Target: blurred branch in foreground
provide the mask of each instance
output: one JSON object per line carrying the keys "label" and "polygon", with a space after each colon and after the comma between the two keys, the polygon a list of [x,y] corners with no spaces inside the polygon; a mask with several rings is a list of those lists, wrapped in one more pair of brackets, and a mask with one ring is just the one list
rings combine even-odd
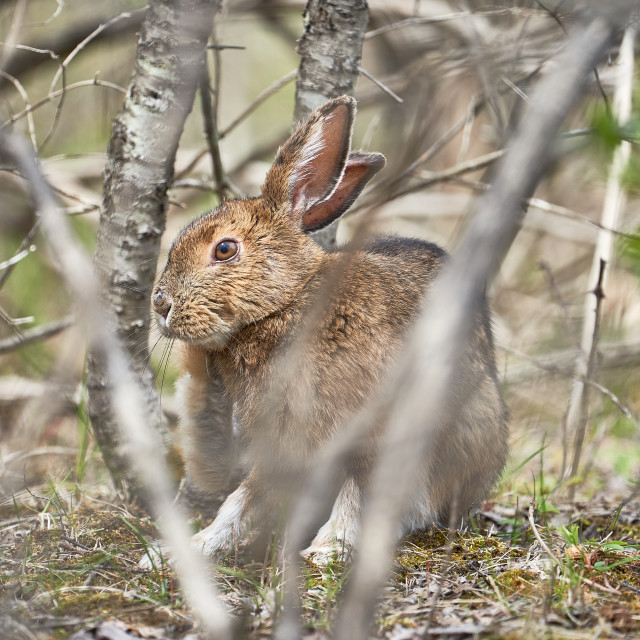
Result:
{"label": "blurred branch in foreground", "polygon": [[144,409],[148,404],[127,363],[127,359],[106,317],[103,297],[89,260],[78,245],[71,232],[66,216],[62,213],[29,148],[23,139],[0,129],[0,155],[8,162],[16,165],[27,180],[41,221],[42,229],[58,268],[74,298],[76,317],[86,336],[92,351],[104,366],[106,375],[111,382],[110,411],[119,430],[118,439],[127,441],[127,464],[132,478],[145,488],[155,514],[160,520],[164,536],[170,546],[185,593],[203,629],[209,636],[226,640],[231,637],[230,621],[201,563],[190,548],[188,527],[173,503],[173,494],[169,472],[162,457],[158,455],[159,435],[150,425]]}
{"label": "blurred branch in foreground", "polygon": [[438,416],[465,345],[468,341],[473,313],[478,297],[496,271],[520,228],[524,203],[544,174],[551,158],[552,142],[569,110],[580,93],[586,77],[601,57],[618,24],[597,15],[572,33],[564,50],[557,60],[557,69],[542,79],[531,96],[526,111],[505,155],[497,167],[492,188],[480,198],[455,255],[430,294],[427,311],[418,323],[404,361],[400,363],[392,389],[391,418],[383,454],[372,484],[371,497],[364,516],[358,555],[335,637],[353,640],[366,637],[377,592],[388,572],[388,563],[395,541],[395,522],[402,515],[413,477],[422,463],[422,456],[432,442]]}
{"label": "blurred branch in foreground", "polygon": [[[317,465],[301,504],[306,507],[313,495],[318,505],[327,502],[323,489],[335,472],[338,463],[366,430],[374,415],[386,410],[391,417],[381,459],[372,483],[355,564],[336,631],[336,638],[353,640],[366,638],[378,590],[388,574],[388,562],[396,541],[397,523],[402,516],[413,481],[432,442],[447,391],[469,336],[473,312],[479,296],[497,269],[519,229],[524,211],[523,205],[548,167],[557,131],[580,92],[587,76],[600,59],[618,23],[596,14],[587,24],[576,27],[558,61],[556,70],[544,77],[530,97],[526,111],[506,153],[498,165],[492,188],[483,195],[452,260],[430,294],[427,311],[419,321],[403,358],[393,372],[385,398],[364,410],[350,430],[350,436],[335,446]],[[311,516],[300,508],[293,514],[287,561],[296,568],[299,546],[315,525]],[[298,632],[295,621],[288,617],[283,627],[283,636],[293,638]]]}

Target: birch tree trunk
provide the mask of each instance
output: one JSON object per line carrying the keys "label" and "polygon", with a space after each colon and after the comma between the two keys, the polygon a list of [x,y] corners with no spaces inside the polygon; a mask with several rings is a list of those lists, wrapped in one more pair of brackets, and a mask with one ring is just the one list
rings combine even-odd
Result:
{"label": "birch tree trunk", "polygon": [[[130,365],[148,401],[144,409],[149,423],[162,434],[166,443],[166,427],[161,412],[149,363],[150,294],[153,286],[161,237],[164,230],[168,188],[172,182],[175,155],[185,120],[191,110],[197,85],[205,66],[206,46],[221,0],[152,0],[139,35],[136,65],[122,110],[114,122],[105,175],[103,208],[101,212],[95,261],[105,305],[111,317],[107,317],[130,359]],[[95,350],[89,354],[87,374],[90,413],[96,439],[118,488],[136,491],[111,407],[111,383],[107,376],[104,358]]]}
{"label": "birch tree trunk", "polygon": [[[369,10],[366,0],[308,0],[304,13],[305,31],[298,45],[298,52],[301,58],[296,81],[295,106],[294,120],[299,121],[306,119],[313,110],[328,100],[346,94],[353,95],[361,59],[364,34],[369,18]],[[337,222],[314,234],[314,239],[325,248],[331,248],[335,246]]]}

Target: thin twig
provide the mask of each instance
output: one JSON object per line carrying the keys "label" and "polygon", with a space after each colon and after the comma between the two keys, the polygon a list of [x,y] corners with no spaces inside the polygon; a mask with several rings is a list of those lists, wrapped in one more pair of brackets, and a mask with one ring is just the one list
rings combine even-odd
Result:
{"label": "thin twig", "polygon": [[31,111],[31,104],[27,93],[25,89],[18,79],[0,69],[0,75],[13,84],[23,100],[25,106],[25,110],[27,110],[27,122],[30,140],[35,151],[38,148],[34,122]]}
{"label": "thin twig", "polygon": [[[568,376],[576,376],[575,372],[565,367],[559,366],[550,362],[544,362],[529,355],[517,349],[503,345],[497,344],[496,347],[507,353],[519,356],[529,361],[538,369],[554,374],[558,374]],[[583,383],[595,389],[611,400],[622,413],[628,418],[633,419],[630,409],[622,403],[616,394],[598,382],[583,375],[581,379]]]}
{"label": "thin twig", "polygon": [[422,189],[437,183],[442,182],[461,175],[484,168],[493,163],[505,154],[505,149],[500,149],[461,163],[439,172],[421,172],[422,179],[415,183],[411,184],[399,189],[392,194],[391,198],[397,198]]}
{"label": "thin twig", "polygon": [[477,99],[474,97],[468,110],[466,115],[451,127],[433,144],[426,150],[408,167],[397,177],[399,179],[412,174],[419,166],[427,162],[432,158],[467,125],[469,118],[475,117],[479,107]]}
{"label": "thin twig", "polygon": [[43,49],[21,44],[13,44],[7,41],[0,41],[0,46],[10,48],[32,52],[32,53],[45,54],[49,55],[51,59],[55,60],[60,57],[53,51],[49,49]]}
{"label": "thin twig", "polygon": [[47,19],[43,21],[31,22],[25,22],[25,26],[31,27],[36,26],[45,26],[49,24],[55,20],[61,13],[64,7],[64,0],[56,0],[57,5],[54,11]]}
{"label": "thin twig", "polygon": [[65,330],[75,322],[74,316],[70,315],[59,320],[22,332],[20,336],[16,336],[0,340],[0,355],[16,350],[26,345],[41,341],[54,336]]}
{"label": "thin twig", "polygon": [[66,91],[67,85],[66,77],[67,79],[66,66],[61,65],[59,70],[61,70],[62,84],[60,100],[56,106],[53,123],[51,125],[47,134],[38,149],[38,154],[41,154],[46,145],[53,136],[61,119],[62,111],[67,93]]}
{"label": "thin twig", "polygon": [[211,98],[211,88],[209,80],[208,68],[205,64],[205,69],[199,83],[199,87],[201,106],[206,138],[212,163],[212,171],[214,182],[214,190],[217,194],[220,201],[225,200],[233,192],[224,170],[221,157],[219,145],[219,137],[217,132],[216,119],[213,104]]}
{"label": "thin twig", "polygon": [[[632,240],[640,240],[640,234],[625,231],[616,228],[612,228],[564,206],[551,203],[540,198],[530,198],[525,201],[528,206],[553,215],[557,216],[604,231],[622,238],[626,238]],[[480,192],[488,190],[490,186],[488,183],[484,182],[461,178],[460,175],[448,176],[447,172],[452,171],[461,165],[455,165],[457,166],[434,175],[434,177],[439,177],[439,181],[446,181],[451,180],[457,184]]]}
{"label": "thin twig", "polygon": [[[595,376],[597,350],[598,348],[602,301],[604,299],[603,284],[607,263],[601,259],[598,281],[592,292],[596,300],[596,305],[594,315],[594,324],[591,345],[588,358],[587,367],[584,378],[591,381]],[[588,418],[589,400],[588,385],[583,385],[580,401],[580,408],[575,439],[573,460],[571,465],[570,478],[577,478]],[[569,488],[569,500],[573,501],[575,494],[575,481]]]}
{"label": "thin twig", "polygon": [[[0,318],[14,333],[16,335],[17,339],[21,339],[22,335],[16,325],[21,324],[21,322],[13,318],[0,306]],[[26,319],[21,319],[23,324]]]}
{"label": "thin twig", "polygon": [[57,83],[71,61],[95,38],[113,25],[122,20],[130,18],[142,13],[146,13],[147,9],[146,6],[139,9],[122,13],[103,24],[98,26],[94,31],[83,39],[67,56],[64,60],[54,76],[50,85],[49,94],[52,94]]}
{"label": "thin twig", "polygon": [[532,502],[529,507],[528,514],[528,518],[532,532],[537,541],[543,550],[547,555],[554,565],[558,567],[562,567],[562,563],[557,557],[551,550],[542,538],[539,533],[536,526],[534,519],[534,505]]}
{"label": "thin twig", "polygon": [[11,258],[7,260],[0,263],[0,270],[6,269],[20,262],[32,252],[35,250],[35,246],[32,246],[16,254]]}
{"label": "thin twig", "polygon": [[359,65],[358,70],[359,73],[367,78],[398,103],[402,104],[405,101],[400,97],[392,90],[385,84],[379,80],[370,73],[365,69]]}
{"label": "thin twig", "polygon": [[[585,396],[587,392],[586,386],[579,381],[581,376],[592,377],[587,374],[597,330],[596,326],[599,322],[598,295],[596,295],[596,309],[590,294],[585,300],[584,318],[581,342],[581,353],[576,363],[577,376],[572,387],[567,412],[567,432],[576,434],[574,460],[570,472],[573,477],[576,473],[582,446]],[[631,147],[630,142],[622,141],[614,153],[607,184],[602,214],[602,225],[608,229],[616,228],[624,207],[625,195],[621,182],[622,174],[630,157]],[[627,121],[631,115],[634,69],[634,52],[635,30],[628,26],[621,45],[619,63],[620,74],[614,97],[614,114],[619,121]],[[601,292],[605,284],[602,263],[611,263],[613,251],[613,235],[607,231],[601,230],[597,237],[590,275],[590,281],[598,280],[599,284],[596,290]],[[570,499],[575,495],[575,483],[571,483],[569,490]]]}
{"label": "thin twig", "polygon": [[12,21],[6,37],[6,43],[7,47],[0,55],[0,68],[6,67],[8,61],[12,53],[10,50],[16,47],[17,40],[22,27],[27,4],[26,0],[19,0],[16,4],[13,14]]}
{"label": "thin twig", "polygon": [[207,50],[219,50],[219,51],[228,49],[235,50],[245,50],[246,46],[234,45],[212,44],[207,46]]}
{"label": "thin twig", "polygon": [[20,244],[17,251],[13,255],[13,257],[3,262],[0,266],[0,271],[4,271],[0,276],[0,289],[1,289],[16,265],[27,256],[34,251],[34,245],[31,244],[38,230],[39,224],[37,219],[34,224]]}
{"label": "thin twig", "polygon": [[80,81],[72,84],[63,89],[58,90],[48,95],[32,105],[16,114],[12,115],[8,120],[4,122],[2,126],[14,123],[28,115],[61,95],[66,91],[70,91],[78,88],[90,86],[99,86],[115,90],[126,96],[126,89],[114,83],[107,81],[103,81],[97,78],[90,80]]}
{"label": "thin twig", "polygon": [[243,121],[265,101],[296,78],[297,70],[296,68],[275,82],[262,92],[224,129],[220,130],[218,139],[222,139],[226,136]]}
{"label": "thin twig", "polygon": [[[620,343],[607,343],[601,344],[600,355],[603,360],[599,363],[600,369],[607,369],[640,366],[640,342],[622,342]],[[552,373],[556,373],[569,375],[569,368],[574,364],[577,352],[575,348],[560,351],[536,358],[536,362],[542,366],[535,365],[535,369],[547,369]],[[520,366],[509,370],[507,377],[507,383],[512,384],[529,379],[534,375],[534,367]],[[505,345],[497,344],[497,348],[513,353],[528,360],[532,358],[522,352]]]}
{"label": "thin twig", "polygon": [[618,236],[634,240],[640,240],[640,234],[627,232],[607,226],[600,222],[591,219],[586,216],[568,208],[559,205],[553,204],[539,198],[530,198],[527,202],[528,205],[545,212],[572,220]]}
{"label": "thin twig", "polygon": [[365,39],[370,39],[382,34],[415,25],[436,24],[455,20],[468,18],[471,16],[493,16],[530,14],[534,12],[525,8],[502,8],[498,9],[492,9],[485,11],[463,11],[432,17],[411,17],[370,31],[365,34]]}
{"label": "thin twig", "polygon": [[[55,186],[51,185],[51,189],[57,194],[63,197],[80,203],[84,207],[88,208],[88,210],[92,210],[100,206],[95,203],[88,202],[81,197]],[[27,181],[25,177],[20,174],[15,168],[0,166],[0,171],[5,171],[22,179]]]}
{"label": "thin twig", "polygon": [[615,508],[608,521],[606,526],[601,535],[601,540],[606,537],[613,527],[622,510],[636,498],[640,493],[640,481],[636,481],[635,487],[628,497],[620,502],[620,504]]}

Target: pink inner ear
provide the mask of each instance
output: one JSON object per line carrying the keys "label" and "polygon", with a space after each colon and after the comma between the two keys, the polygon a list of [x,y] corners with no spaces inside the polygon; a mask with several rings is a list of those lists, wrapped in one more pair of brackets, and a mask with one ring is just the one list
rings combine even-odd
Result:
{"label": "pink inner ear", "polygon": [[319,120],[312,130],[296,161],[291,177],[291,200],[293,212],[300,213],[315,202],[326,198],[331,192],[340,178],[349,149],[352,116],[348,105],[341,104]]}
{"label": "pink inner ear", "polygon": [[380,154],[365,154],[355,153],[350,156],[340,183],[332,194],[327,198],[309,207],[302,217],[302,226],[305,231],[312,231],[320,229],[338,218],[351,206],[371,177],[385,165],[385,158]]}

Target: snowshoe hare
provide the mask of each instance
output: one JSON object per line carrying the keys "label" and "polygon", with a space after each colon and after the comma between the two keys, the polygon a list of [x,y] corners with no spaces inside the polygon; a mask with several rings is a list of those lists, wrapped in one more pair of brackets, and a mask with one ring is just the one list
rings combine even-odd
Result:
{"label": "snowshoe hare", "polygon": [[[446,252],[432,243],[390,236],[375,237],[362,245],[328,253],[307,235],[339,218],[386,162],[380,153],[349,152],[356,106],[353,98],[344,96],[324,104],[294,131],[278,152],[259,197],[226,202],[192,222],[176,237],[152,297],[159,329],[167,338],[182,341],[184,375],[179,383],[182,410],[181,427],[188,483],[204,495],[226,488],[234,462],[234,423],[251,459],[251,467],[241,484],[226,498],[212,524],[193,537],[194,546],[207,556],[225,554],[255,526],[277,511],[285,490],[274,478],[290,478],[284,484],[298,481],[312,458],[380,388],[430,285],[446,261]],[[488,305],[477,311],[473,340],[451,396],[456,406],[455,418],[441,424],[434,455],[416,482],[415,500],[402,532],[439,522],[447,524],[449,506],[454,502],[460,515],[483,499],[504,465],[507,443],[506,413],[497,384]],[[371,440],[344,470],[344,481],[329,519],[308,548],[315,553],[352,548],[356,541],[362,498],[384,424],[373,427]],[[302,357],[286,358],[288,346],[304,342]]]}

